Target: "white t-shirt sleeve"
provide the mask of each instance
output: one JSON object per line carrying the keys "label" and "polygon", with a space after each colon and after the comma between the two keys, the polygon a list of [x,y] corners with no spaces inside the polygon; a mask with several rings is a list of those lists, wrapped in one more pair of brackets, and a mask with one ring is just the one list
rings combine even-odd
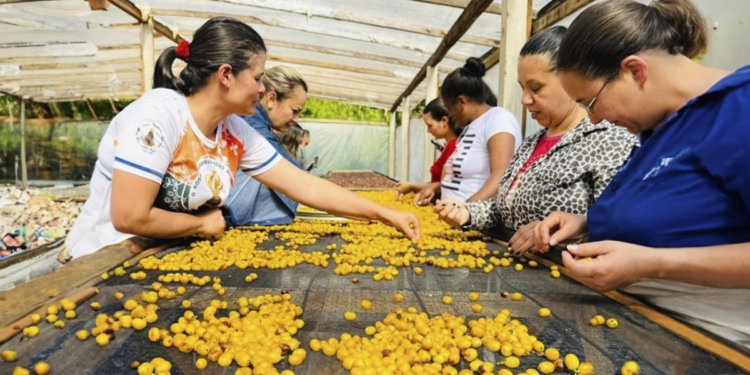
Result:
{"label": "white t-shirt sleeve", "polygon": [[161,101],[156,100],[152,101],[140,101],[138,111],[130,111],[130,116],[118,120],[115,142],[115,157],[113,168],[148,179],[160,184],[173,157],[173,153],[180,141],[182,131],[177,119],[172,119],[169,114],[173,112],[174,108],[161,108],[159,107],[174,105],[175,101],[165,100]]}
{"label": "white t-shirt sleeve", "polygon": [[238,117],[234,116],[229,116],[227,120],[232,128],[236,130],[239,135],[244,146],[244,151],[242,156],[239,161],[239,169],[246,174],[250,176],[255,176],[263,173],[269,170],[279,162],[282,157],[272,145],[259,133]]}
{"label": "white t-shirt sleeve", "polygon": [[519,145],[520,127],[517,120],[510,112],[499,107],[497,107],[492,109],[482,130],[482,136],[487,142],[493,136],[499,133],[508,133],[512,135],[516,138],[515,143]]}

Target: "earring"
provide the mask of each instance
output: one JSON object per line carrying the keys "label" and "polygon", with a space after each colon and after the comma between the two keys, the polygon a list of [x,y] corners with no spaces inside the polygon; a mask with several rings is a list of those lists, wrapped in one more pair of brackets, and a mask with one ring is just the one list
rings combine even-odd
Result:
{"label": "earring", "polygon": [[269,104],[268,107],[269,111],[271,109],[273,109],[273,104]]}

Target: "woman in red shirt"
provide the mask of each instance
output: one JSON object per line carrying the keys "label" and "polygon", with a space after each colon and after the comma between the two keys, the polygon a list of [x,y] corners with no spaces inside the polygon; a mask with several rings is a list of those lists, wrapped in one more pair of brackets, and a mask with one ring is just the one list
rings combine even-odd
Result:
{"label": "woman in red shirt", "polygon": [[434,182],[439,184],[442,179],[444,165],[455,149],[458,134],[460,134],[460,129],[453,120],[449,117],[448,112],[441,99],[439,98],[433,100],[425,106],[423,113],[423,120],[427,127],[428,132],[436,139],[445,139],[447,142],[446,146],[430,169],[431,179],[429,183],[399,182],[396,186],[397,194],[397,198],[401,199],[403,195],[412,192],[417,192],[427,187]]}

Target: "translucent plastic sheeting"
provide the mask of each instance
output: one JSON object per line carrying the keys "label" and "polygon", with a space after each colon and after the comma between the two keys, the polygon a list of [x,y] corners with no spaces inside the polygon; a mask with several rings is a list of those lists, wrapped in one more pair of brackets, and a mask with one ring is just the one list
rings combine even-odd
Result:
{"label": "translucent plastic sheeting", "polygon": [[[433,317],[446,312],[472,319],[495,316],[500,310],[506,308],[548,347],[557,348],[563,354],[574,353],[582,360],[592,361],[596,374],[615,374],[626,360],[634,360],[640,364],[642,375],[717,375],[742,374],[739,370],[674,335],[638,314],[564,276],[558,279],[550,278],[548,269],[527,267],[520,273],[510,267],[497,267],[488,275],[480,269],[444,269],[423,265],[424,273],[418,276],[408,267],[399,267],[400,274],[391,281],[374,282],[371,274],[342,276],[334,275],[332,262],[328,269],[305,264],[284,270],[252,269],[240,270],[234,267],[218,272],[190,272],[197,276],[220,276],[227,295],[220,297],[209,285],[202,287],[186,284],[187,293],[172,300],[159,300],[159,320],[141,331],[123,329],[115,333],[115,338],[107,347],[99,347],[92,338],[82,342],[74,337],[77,330],[94,328],[94,319],[97,313],[113,314],[123,308],[124,301],[131,298],[140,300],[140,295],[164,272],[148,271],[146,280],[134,281],[127,277],[112,277],[98,286],[101,292],[75,309],[79,317],[70,321],[61,317],[66,324],[65,329],[54,329],[50,323],[42,322],[39,336],[29,339],[14,338],[0,346],[0,350],[14,349],[18,354],[18,362],[0,362],[0,374],[9,374],[16,365],[29,368],[39,361],[49,362],[53,374],[85,374],[132,375],[131,361],[145,362],[159,356],[172,362],[172,374],[235,374],[236,363],[224,369],[213,363],[201,372],[193,365],[199,356],[194,352],[183,354],[175,347],[168,348],[147,339],[150,327],[169,328],[183,313],[182,298],[189,299],[197,315],[214,299],[228,301],[230,310],[237,310],[236,300],[241,297],[250,298],[269,293],[276,295],[286,288],[291,294],[293,303],[303,308],[304,327],[295,336],[308,352],[307,360],[299,367],[291,368],[297,375],[344,375],[348,373],[337,359],[309,350],[310,339],[326,339],[346,333],[363,336],[365,327],[380,321],[397,308],[415,307]],[[589,319],[598,314],[617,319],[620,325],[617,329],[589,326]],[[302,251],[321,250],[330,243],[342,244],[340,237],[321,237],[315,245],[301,247]],[[514,373],[537,366],[544,358],[534,355],[521,358],[521,365]],[[479,358],[485,361],[500,362],[504,357],[483,347],[479,350]],[[473,313],[468,296],[469,292],[479,292],[483,313]],[[523,293],[521,302],[501,297],[502,291]],[[343,316],[345,311],[356,311],[357,321],[346,321]],[[360,306],[361,299],[371,300],[373,308],[364,312]],[[551,308],[552,316],[541,318],[537,311],[542,307]],[[271,239],[258,247],[268,249],[283,243]],[[253,271],[260,277],[251,283],[244,282],[245,276]],[[445,294],[454,297],[453,305],[445,305],[440,301]],[[392,297],[398,291],[406,297],[402,303],[395,303]],[[102,309],[95,313],[88,305],[95,301],[101,303]],[[285,359],[275,367],[280,370],[291,367]],[[126,296],[118,302],[113,296],[116,291]],[[496,244],[487,244],[491,250],[500,249]],[[166,284],[172,291],[180,284]],[[376,260],[372,266],[383,266],[382,261]],[[356,284],[351,281],[354,276],[361,280]],[[162,252],[159,257],[178,248]],[[226,316],[226,309],[217,316]],[[459,368],[467,367],[463,360]],[[137,266],[128,272],[139,271]]]}
{"label": "translucent plastic sheeting", "polygon": [[305,122],[301,120],[300,125],[311,132],[311,142],[305,150],[306,163],[311,163],[316,155],[319,159],[318,167],[311,172],[315,175],[325,175],[334,170],[371,170],[388,174],[388,144],[389,130],[388,126],[376,125],[313,122]]}

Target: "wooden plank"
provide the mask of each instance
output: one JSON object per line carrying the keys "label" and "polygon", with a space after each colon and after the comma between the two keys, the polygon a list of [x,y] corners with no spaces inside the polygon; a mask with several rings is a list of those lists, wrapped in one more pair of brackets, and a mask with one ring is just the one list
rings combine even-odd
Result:
{"label": "wooden plank", "polygon": [[[306,9],[290,6],[285,6],[287,2],[270,2],[266,0],[244,0],[240,2],[233,0],[217,0],[219,1],[249,8],[248,14],[252,14],[252,8],[259,8],[291,13],[300,14],[310,17],[324,18],[355,23],[368,26],[373,26],[442,38],[447,32],[437,28],[433,28],[390,21],[386,19],[371,18],[366,15],[363,15],[335,10],[327,11],[320,11],[314,7],[306,7]],[[499,41],[489,38],[472,35],[464,35],[460,38],[462,42],[488,46],[497,46]],[[161,9],[158,13],[162,13]]]}
{"label": "wooden plank", "polygon": [[401,150],[400,181],[408,181],[409,173],[410,156],[409,149],[409,142],[410,108],[409,96],[408,96],[402,101],[401,112],[401,130],[402,134],[401,141]]}
{"label": "wooden plank", "polygon": [[87,97],[86,101],[87,105],[94,120],[95,121],[99,121],[91,102]]}
{"label": "wooden plank", "polygon": [[396,77],[395,73],[389,71],[365,68],[342,64],[314,60],[288,56],[270,55],[267,58],[272,61],[278,61],[288,63],[293,63],[303,65],[332,69],[351,72],[390,77]]}
{"label": "wooden plank", "polygon": [[123,11],[135,18],[141,23],[148,22],[149,17],[153,18],[154,31],[168,38],[177,44],[184,39],[178,34],[177,29],[168,25],[153,17],[153,15],[149,12],[143,12],[142,8],[128,0],[110,0],[110,2]]}
{"label": "wooden plank", "polygon": [[[602,294],[621,304],[687,341],[712,354],[738,367],[746,372],[750,372],[750,357],[696,328],[679,321],[663,313],[656,310],[634,297],[616,290]],[[578,282],[581,282],[578,278],[574,277],[565,267],[535,254],[526,253],[525,257],[531,260],[534,260],[543,265],[549,267],[553,265],[557,265],[560,273]]]}
{"label": "wooden plank", "polygon": [[517,84],[518,80],[518,63],[520,51],[527,39],[526,35],[528,14],[527,13],[528,7],[526,2],[520,0],[518,1],[504,1],[503,8],[502,30],[503,42],[500,48],[500,65],[498,101],[498,105],[510,111],[521,124],[523,115],[523,106],[521,103],[521,98],[523,94],[521,87]]}
{"label": "wooden plank", "polygon": [[388,171],[388,176],[392,178],[396,178],[396,118],[396,114],[395,110],[390,112],[389,129],[389,150]]}
{"label": "wooden plank", "polygon": [[27,157],[25,145],[25,103],[28,98],[25,96],[20,99],[20,115],[21,141],[20,159],[21,159],[22,185],[22,189],[24,190],[28,187],[27,166]]}
{"label": "wooden plank", "polygon": [[555,24],[589,4],[596,0],[565,0],[557,6],[551,9],[543,15],[539,17],[533,22],[532,26],[531,35],[535,34],[544,29]]}
{"label": "wooden plank", "polygon": [[[431,178],[431,174],[430,170],[435,160],[435,148],[431,142],[433,138],[429,131],[425,131],[424,140],[423,173],[423,182],[429,182]],[[438,71],[433,67],[428,67],[426,74],[425,106],[426,105],[433,100],[438,97]]]}
{"label": "wooden plank", "polygon": [[[465,9],[468,5],[470,1],[468,0],[411,0],[414,1],[433,4],[447,6],[449,7]],[[492,3],[484,12],[488,13],[500,15],[502,14],[502,4],[498,3]]]}
{"label": "wooden plank", "polygon": [[391,108],[394,112],[405,97],[408,97],[416,88],[426,76],[427,67],[432,66],[436,66],[459,39],[473,24],[480,15],[492,4],[492,0],[472,0],[470,2],[445,36],[436,50],[420,70],[406,89],[393,104]]}
{"label": "wooden plank", "polygon": [[153,16],[149,14],[146,21],[141,24],[140,33],[140,44],[141,66],[141,88],[144,93],[152,89],[155,68],[154,51],[154,25]]}
{"label": "wooden plank", "polygon": [[42,45],[12,46],[8,46],[0,49],[0,59],[16,58],[23,57],[46,57],[87,56],[93,56],[97,54],[98,49],[94,44],[87,42],[76,42],[72,43],[51,43]]}
{"label": "wooden plank", "polygon": [[[538,14],[534,21],[532,22],[530,35],[532,36],[546,28],[553,25],[569,16],[585,6],[595,1],[596,0],[564,0],[564,1],[543,14]],[[492,67],[499,62],[499,49],[495,48],[492,48],[485,54],[484,63],[487,69]]]}

